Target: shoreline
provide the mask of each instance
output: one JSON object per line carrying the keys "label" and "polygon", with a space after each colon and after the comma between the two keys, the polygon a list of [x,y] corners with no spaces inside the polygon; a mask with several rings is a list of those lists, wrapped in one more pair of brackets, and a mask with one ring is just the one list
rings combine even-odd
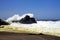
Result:
{"label": "shoreline", "polygon": [[18,33],[6,32],[0,32],[0,40],[60,40],[60,37],[50,35],[38,34],[40,35],[30,34]]}

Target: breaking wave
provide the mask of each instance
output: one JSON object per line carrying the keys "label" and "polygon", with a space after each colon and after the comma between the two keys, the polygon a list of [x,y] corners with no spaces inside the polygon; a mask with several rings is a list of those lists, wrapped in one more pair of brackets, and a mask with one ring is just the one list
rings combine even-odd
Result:
{"label": "breaking wave", "polygon": [[[29,24],[32,25],[36,24],[40,27],[53,27],[51,28],[55,27],[59,27],[60,29],[60,21],[37,21],[37,23]],[[13,15],[15,16],[10,17],[5,21],[10,22],[13,20],[20,20],[26,16],[26,15],[30,15],[28,16],[33,17],[33,14],[32,14],[29,13],[25,14],[21,16],[17,14]],[[18,24],[19,23],[15,23],[16,24],[20,25],[21,23]],[[10,24],[14,24],[14,23],[13,23]],[[27,24],[26,23],[26,25],[27,25]],[[16,26],[17,25],[15,25],[15,26]]]}
{"label": "breaking wave", "polygon": [[[33,29],[38,29],[40,33],[46,32],[50,32],[51,34],[49,35],[56,35],[57,33],[57,31],[60,37],[60,21],[37,21],[37,23],[29,24],[22,24],[18,22],[17,23],[15,22],[10,24],[10,27],[20,27],[27,28],[33,30],[31,29],[35,30]],[[21,16],[17,15],[15,15],[11,17],[6,20],[7,22],[11,22],[13,20],[20,20],[26,16],[26,15],[30,15],[28,16],[33,17],[33,14],[25,14]],[[56,31],[56,34],[55,33]]]}
{"label": "breaking wave", "polygon": [[13,15],[13,16],[8,18],[6,21],[6,22],[10,22],[14,20],[20,20],[26,16],[27,15],[31,17],[33,17],[33,14],[29,13],[25,14],[21,16],[17,14]]}

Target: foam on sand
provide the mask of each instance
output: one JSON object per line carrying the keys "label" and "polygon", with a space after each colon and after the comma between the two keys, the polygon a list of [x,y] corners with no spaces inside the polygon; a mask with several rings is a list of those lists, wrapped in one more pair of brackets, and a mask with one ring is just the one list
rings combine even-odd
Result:
{"label": "foam on sand", "polygon": [[[33,33],[33,32],[38,34],[41,33],[51,35],[60,36],[60,21],[37,21],[37,23],[29,24],[22,24],[18,22],[19,23],[12,23],[8,26],[13,28],[17,27],[19,31],[21,29],[25,29],[31,30],[29,32]],[[22,16],[16,15],[7,19],[6,21],[11,22],[13,20],[19,20],[23,18],[27,15],[31,15],[29,16],[32,17],[34,16],[31,14],[26,14]],[[28,30],[26,30],[26,31],[27,31]]]}
{"label": "foam on sand", "polygon": [[[13,23],[9,26],[13,28],[16,27],[21,28],[24,29],[22,28],[30,30],[28,33],[30,32],[33,33],[37,34],[41,33],[51,35],[60,36],[60,21],[52,22],[54,21],[37,21],[37,25],[36,23],[32,24],[25,24],[17,23]],[[36,32],[33,32],[34,31]]]}

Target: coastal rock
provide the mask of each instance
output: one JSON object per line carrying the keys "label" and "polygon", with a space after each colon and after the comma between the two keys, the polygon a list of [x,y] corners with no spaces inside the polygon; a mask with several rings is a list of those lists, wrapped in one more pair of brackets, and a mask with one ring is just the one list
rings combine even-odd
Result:
{"label": "coastal rock", "polygon": [[9,25],[9,23],[4,21],[5,20],[0,19],[0,26],[3,25]]}
{"label": "coastal rock", "polygon": [[31,17],[27,15],[18,22],[25,24],[37,23],[35,19],[36,18],[29,18]]}

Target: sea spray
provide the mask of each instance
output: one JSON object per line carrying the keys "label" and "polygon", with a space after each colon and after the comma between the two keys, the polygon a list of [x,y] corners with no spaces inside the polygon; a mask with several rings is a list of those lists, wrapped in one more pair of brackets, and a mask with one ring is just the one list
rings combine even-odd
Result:
{"label": "sea spray", "polygon": [[[37,33],[49,34],[48,35],[55,35],[55,36],[60,36],[60,21],[37,21],[37,23],[33,23],[33,24],[22,24],[18,22],[17,23],[12,23],[10,24],[10,27],[13,27],[14,28],[14,27],[22,27],[22,28],[27,28],[28,30],[36,30],[37,29]],[[28,14],[26,14],[22,16],[16,15],[7,19],[7,21],[12,21],[12,20],[19,20],[25,17],[25,15],[28,15]],[[30,17],[33,17],[33,14],[29,14],[30,15]],[[31,15],[32,15],[32,16]],[[31,32],[31,31],[30,31]],[[33,33],[33,32],[32,33]]]}
{"label": "sea spray", "polygon": [[6,21],[7,22],[12,22],[14,20],[20,20],[26,16],[27,15],[31,17],[33,17],[33,14],[29,13],[25,14],[21,16],[17,14],[13,15],[13,16],[8,18]]}

